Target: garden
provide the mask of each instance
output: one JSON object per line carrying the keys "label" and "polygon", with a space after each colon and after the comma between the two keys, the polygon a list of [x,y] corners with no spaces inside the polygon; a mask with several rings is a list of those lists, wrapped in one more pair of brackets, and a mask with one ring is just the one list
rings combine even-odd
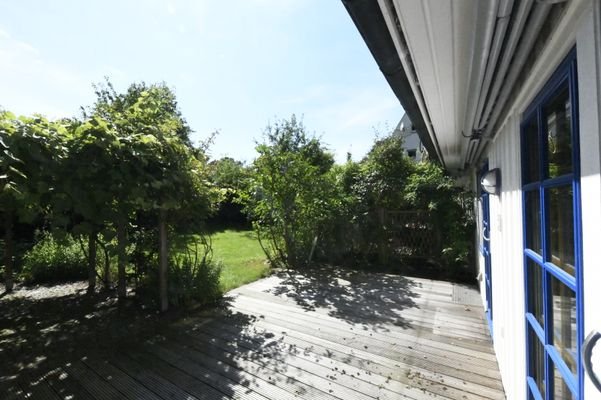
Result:
{"label": "garden", "polygon": [[122,303],[131,298],[143,307],[162,311],[217,304],[224,292],[269,274],[273,269],[302,269],[329,266],[433,276],[449,279],[469,279],[473,253],[472,243],[471,193],[462,188],[435,163],[426,161],[416,163],[406,156],[401,137],[393,134],[377,137],[365,158],[355,162],[349,153],[346,163],[336,164],[332,152],[294,116],[268,125],[256,147],[256,158],[250,165],[230,158],[210,159],[211,136],[198,145],[191,142],[191,131],[179,109],[174,92],[164,84],[133,83],[124,93],[117,92],[108,80],[95,86],[96,102],[82,108],[78,118],[51,120],[39,115],[24,117],[0,110],[0,213],[3,220],[0,270],[6,293],[35,285],[49,286],[84,280],[87,292],[93,296],[102,291]]}

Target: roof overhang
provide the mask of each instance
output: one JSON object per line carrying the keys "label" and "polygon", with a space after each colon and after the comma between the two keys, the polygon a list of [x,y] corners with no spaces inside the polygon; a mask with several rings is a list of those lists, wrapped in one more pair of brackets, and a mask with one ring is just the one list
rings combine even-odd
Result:
{"label": "roof overhang", "polygon": [[557,1],[511,0],[342,0],[350,15],[397,97],[413,122],[431,157],[439,160],[450,172],[459,172],[477,163],[484,147],[494,133],[494,128],[501,118],[514,86],[528,60],[545,24],[549,25],[550,10],[562,11]]}
{"label": "roof overhang", "polygon": [[408,115],[419,135],[428,153],[435,156],[437,153],[435,145],[429,135],[421,112],[404,69],[383,15],[377,1],[371,0],[342,0],[345,6],[383,74],[400,102],[404,110]]}

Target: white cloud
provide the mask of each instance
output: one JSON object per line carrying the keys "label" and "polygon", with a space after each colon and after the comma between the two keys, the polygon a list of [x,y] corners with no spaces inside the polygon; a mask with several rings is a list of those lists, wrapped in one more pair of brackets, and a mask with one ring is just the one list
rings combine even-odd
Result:
{"label": "white cloud", "polygon": [[176,15],[177,13],[175,5],[172,1],[168,1],[167,4],[167,10],[168,14],[172,15]]}

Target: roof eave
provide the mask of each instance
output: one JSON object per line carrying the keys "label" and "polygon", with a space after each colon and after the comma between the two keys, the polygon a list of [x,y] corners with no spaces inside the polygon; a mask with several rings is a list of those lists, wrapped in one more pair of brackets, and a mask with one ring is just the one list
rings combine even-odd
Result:
{"label": "roof eave", "polygon": [[377,1],[371,0],[341,0],[365,42],[392,90],[400,102],[404,110],[408,115],[428,153],[431,160],[442,162],[438,159],[437,152],[428,132],[424,118],[419,108],[416,98],[404,69],[383,15]]}

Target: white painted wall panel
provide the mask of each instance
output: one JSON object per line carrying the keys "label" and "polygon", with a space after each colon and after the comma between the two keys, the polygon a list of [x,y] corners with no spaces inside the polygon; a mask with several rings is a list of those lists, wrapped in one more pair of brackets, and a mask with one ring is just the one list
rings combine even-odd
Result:
{"label": "white painted wall panel", "polygon": [[[579,88],[580,124],[581,186],[584,284],[584,308],[585,322],[584,327],[585,337],[593,328],[601,332],[601,265],[599,253],[601,234],[601,181],[600,174],[601,170],[600,145],[600,76],[599,72],[601,55],[600,48],[600,32],[601,13],[599,2],[595,3],[583,17],[577,37],[577,53]],[[601,399],[601,394],[593,386],[589,380],[585,378],[585,399]],[[597,374],[601,379],[601,357],[596,357],[597,364],[596,369]],[[595,350],[596,355],[601,354],[601,347]]]}
{"label": "white painted wall panel", "polygon": [[[592,329],[601,330],[601,265],[599,251],[601,236],[601,82],[601,1],[578,1],[572,4],[531,74],[515,97],[508,116],[487,151],[490,168],[500,167],[502,172],[502,194],[490,197],[492,270],[493,278],[493,328],[494,344],[506,393],[508,399],[523,399],[526,393],[525,384],[526,365],[525,340],[523,263],[522,250],[522,216],[520,146],[519,124],[523,113],[568,51],[576,44],[579,80],[581,177],[585,324],[585,334]],[[587,379],[585,386],[586,399],[601,399],[601,395]],[[483,274],[484,267],[481,258],[479,268]]]}
{"label": "white painted wall panel", "polygon": [[508,119],[488,151],[489,168],[500,168],[502,175],[502,188],[499,196],[490,196],[491,242],[491,261],[493,288],[493,327],[494,345],[508,399],[522,399],[525,392],[524,380],[525,372],[525,339],[523,265],[522,248],[522,214],[519,121],[515,116]]}

